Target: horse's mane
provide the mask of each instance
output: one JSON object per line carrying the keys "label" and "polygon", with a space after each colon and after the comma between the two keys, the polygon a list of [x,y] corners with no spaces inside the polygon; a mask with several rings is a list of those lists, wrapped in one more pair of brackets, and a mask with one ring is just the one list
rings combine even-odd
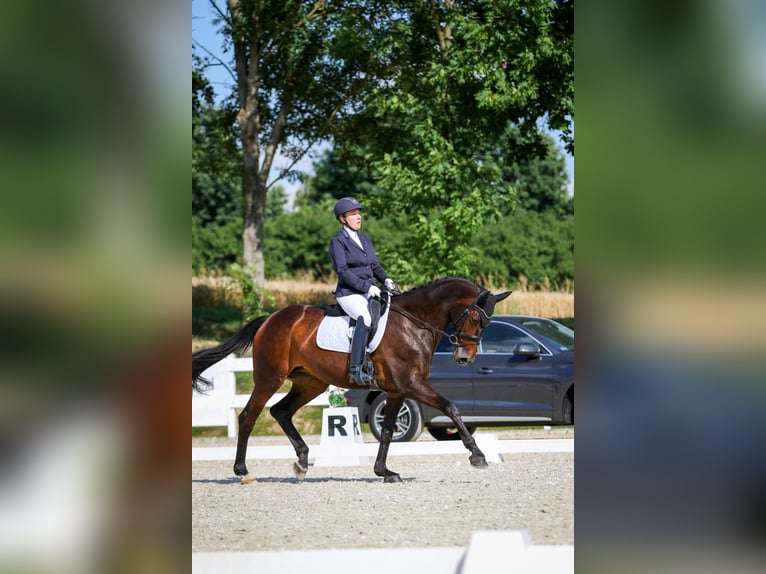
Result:
{"label": "horse's mane", "polygon": [[438,278],[431,281],[427,283],[417,286],[401,294],[404,295],[417,294],[421,291],[427,290],[431,288],[436,284],[445,282],[453,280],[457,280],[464,281],[473,285],[479,289],[482,288],[475,282],[470,280],[463,277],[449,276],[448,277]]}

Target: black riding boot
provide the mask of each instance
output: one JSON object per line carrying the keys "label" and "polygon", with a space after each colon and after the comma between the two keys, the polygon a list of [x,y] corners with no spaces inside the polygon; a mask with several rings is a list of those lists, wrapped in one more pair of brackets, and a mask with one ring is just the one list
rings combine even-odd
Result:
{"label": "black riding boot", "polygon": [[370,386],[373,380],[371,376],[362,369],[370,328],[366,326],[362,317],[360,316],[357,321],[354,331],[349,359],[350,382],[359,385]]}

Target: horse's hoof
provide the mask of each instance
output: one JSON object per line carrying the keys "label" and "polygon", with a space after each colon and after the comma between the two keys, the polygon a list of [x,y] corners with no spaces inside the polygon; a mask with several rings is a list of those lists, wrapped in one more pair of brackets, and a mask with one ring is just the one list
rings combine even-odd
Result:
{"label": "horse's hoof", "polygon": [[242,477],[241,484],[244,485],[252,483],[257,482],[257,478],[254,476],[247,475]]}
{"label": "horse's hoof", "polygon": [[402,482],[400,475],[396,474],[391,474],[393,475],[389,475],[384,478],[384,483],[395,483]]}
{"label": "horse's hoof", "polygon": [[481,456],[483,457],[479,457],[475,458],[471,457],[469,459],[471,465],[476,468],[488,468],[488,464],[485,457]]}
{"label": "horse's hoof", "polygon": [[293,467],[294,473],[296,477],[299,482],[303,481],[306,475],[307,471],[307,469],[302,467],[296,462],[295,462]]}
{"label": "horse's hoof", "polygon": [[240,464],[238,463],[234,465],[233,469],[236,475],[244,477],[244,476],[248,475],[248,470],[245,464]]}

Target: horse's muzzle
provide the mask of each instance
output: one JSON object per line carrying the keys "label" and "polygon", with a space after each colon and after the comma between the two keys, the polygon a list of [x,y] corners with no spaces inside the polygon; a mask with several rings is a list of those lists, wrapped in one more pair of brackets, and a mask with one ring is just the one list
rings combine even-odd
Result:
{"label": "horse's muzzle", "polygon": [[465,366],[470,365],[474,362],[474,358],[472,357],[462,357],[456,359],[456,363],[461,366]]}

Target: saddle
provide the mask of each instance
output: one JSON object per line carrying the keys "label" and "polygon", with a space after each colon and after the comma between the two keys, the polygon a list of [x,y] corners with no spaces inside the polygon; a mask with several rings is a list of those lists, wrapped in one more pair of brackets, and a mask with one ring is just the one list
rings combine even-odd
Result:
{"label": "saddle", "polygon": [[[389,302],[387,297],[385,301],[380,298],[373,298],[369,300],[368,305],[371,317],[370,341],[374,338],[382,315],[386,312]],[[325,317],[349,317],[349,327],[353,328],[356,324],[356,319],[349,316],[338,303],[324,307]]]}
{"label": "saddle", "polygon": [[[323,308],[325,315],[320,323],[317,334],[317,345],[322,349],[347,353],[350,353],[352,328],[356,325],[356,320],[348,316],[338,305],[334,304]],[[367,352],[372,353],[377,347],[380,342],[385,331],[389,307],[388,302],[371,299],[369,308],[372,320]]]}

